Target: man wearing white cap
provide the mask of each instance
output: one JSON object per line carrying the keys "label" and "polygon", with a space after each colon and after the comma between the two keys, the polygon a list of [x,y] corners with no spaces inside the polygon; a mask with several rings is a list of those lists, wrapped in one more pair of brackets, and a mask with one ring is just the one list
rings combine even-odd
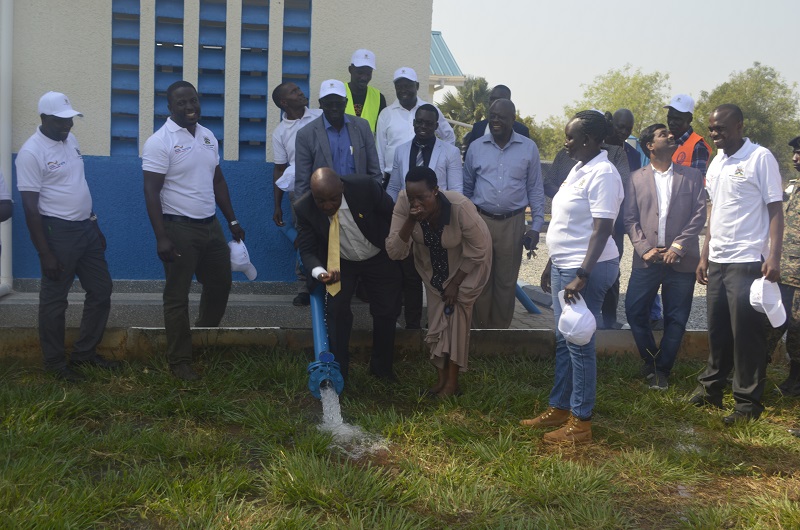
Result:
{"label": "man wearing white cap", "polygon": [[707,170],[710,157],[711,148],[702,136],[694,132],[691,126],[695,104],[694,99],[687,94],[678,94],[671,99],[669,104],[663,108],[668,109],[667,118],[667,124],[670,132],[674,137],[678,147],[673,157],[673,162],[680,165],[697,169],[705,176]]}
{"label": "man wearing white cap", "polygon": [[376,88],[369,86],[376,63],[375,56],[372,51],[365,49],[357,49],[351,57],[351,63],[348,69],[351,77],[350,82],[345,86],[346,92],[347,104],[345,111],[348,115],[360,117],[366,119],[373,134],[375,133],[379,113],[386,107],[386,101],[384,95]]}
{"label": "man wearing white cap", "polygon": [[782,206],[783,190],[778,163],[771,152],[743,137],[743,116],[740,108],[732,103],[717,106],[709,118],[710,137],[719,151],[707,170],[707,190],[712,204],[705,241],[696,273],[697,281],[707,287],[709,354],[707,369],[698,378],[700,385],[690,399],[692,405],[722,407],[722,395],[727,383],[728,374],[733,370],[733,394],[736,409],[723,420],[726,425],[759,417],[764,408],[761,402],[766,379],[767,349],[767,318],[750,305],[749,293],[754,280],[763,277],[772,282],[779,281],[784,221]]}
{"label": "man wearing white cap", "polygon": [[231,235],[235,241],[243,241],[245,233],[234,213],[226,181],[219,165],[219,145],[212,132],[200,124],[201,108],[196,88],[188,81],[177,81],[167,88],[167,99],[170,115],[165,124],[146,141],[142,152],[145,203],[156,240],[158,255],[164,266],[166,280],[163,295],[165,328],[167,340],[167,356],[172,374],[179,379],[190,381],[200,378],[192,367],[193,356],[189,315],[189,294],[193,275],[203,285],[196,327],[218,327],[224,315],[232,282],[230,252],[216,215],[217,205],[226,218]]}
{"label": "man wearing white cap", "polygon": [[[414,138],[414,122],[416,110],[427,103],[418,97],[419,81],[416,73],[411,67],[401,67],[395,71],[393,78],[397,99],[382,112],[378,118],[376,140],[379,162],[385,178],[389,176],[393,167],[395,150],[400,145],[410,141]],[[437,118],[437,126],[434,134],[442,141],[454,145],[455,141],[455,134],[451,126],[439,111]]]}
{"label": "man wearing white cap", "polygon": [[294,194],[297,199],[310,189],[310,179],[313,172],[322,167],[332,168],[340,175],[356,174],[373,178],[380,183],[382,178],[373,134],[366,120],[344,113],[348,102],[345,84],[337,80],[330,79],[322,82],[320,87],[319,102],[323,115],[307,124],[297,133],[295,147],[295,181]]}
{"label": "man wearing white cap", "polygon": [[[112,283],[105,257],[106,241],[92,209],[92,199],[85,176],[83,160],[76,138],[70,131],[73,126],[73,117],[82,115],[73,108],[68,98],[63,93],[49,92],[40,98],[38,108],[42,124],[20,149],[16,161],[17,179],[29,232],[40,258],[42,274],[39,302],[39,333],[45,369],[56,377],[71,382],[81,381],[85,377],[72,368],[78,366],[94,366],[106,369],[117,369],[122,365],[117,361],[108,361],[97,354],[96,348],[102,339],[109,315]],[[86,293],[79,337],[74,344],[69,364],[64,356],[65,314],[68,305],[67,296],[76,275]]]}

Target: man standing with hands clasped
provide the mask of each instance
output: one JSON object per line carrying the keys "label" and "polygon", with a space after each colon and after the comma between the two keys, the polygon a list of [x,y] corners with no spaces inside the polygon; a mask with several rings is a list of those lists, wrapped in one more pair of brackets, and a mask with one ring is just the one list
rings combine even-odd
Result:
{"label": "man standing with hands clasped", "polygon": [[743,116],[740,107],[725,103],[714,110],[709,119],[710,137],[719,151],[707,170],[707,189],[712,203],[708,231],[696,274],[698,282],[707,286],[708,323],[710,351],[707,368],[699,378],[699,386],[689,400],[694,405],[722,408],[722,393],[727,384],[727,376],[733,370],[733,393],[736,409],[722,421],[727,425],[759,417],[764,408],[761,402],[766,379],[767,342],[766,337],[767,317],[751,307],[749,293],[754,280],[762,277],[771,282],[779,281],[784,221],[782,205],[783,190],[778,164],[771,152],[743,137]]}
{"label": "man standing with hands clasped", "polygon": [[[673,136],[664,124],[653,124],[640,133],[641,145],[650,158],[650,164],[634,172],[625,191],[624,208],[624,225],[634,247],[633,266],[625,302],[627,318],[643,363],[641,373],[649,382],[649,388],[656,390],[667,390],[670,373],[679,349],[692,306],[696,269],[699,262],[699,234],[706,222],[706,197],[702,173],[694,168],[673,164],[672,157],[677,146]],[[661,343],[657,346],[650,325],[651,307],[660,287],[663,291],[665,327]]]}
{"label": "man standing with hands clasped", "polygon": [[201,113],[199,98],[194,86],[185,81],[177,81],[166,90],[170,115],[165,124],[148,139],[143,150],[144,194],[149,217],[156,237],[158,255],[164,265],[166,282],[163,295],[165,327],[167,339],[167,356],[172,374],[179,379],[190,381],[200,377],[192,367],[192,347],[189,317],[189,293],[193,275],[203,287],[196,327],[217,327],[224,315],[231,286],[230,251],[216,216],[217,205],[227,220],[232,237],[237,241],[244,240],[245,233],[235,216],[226,182],[219,165],[218,143],[212,132],[198,123]]}

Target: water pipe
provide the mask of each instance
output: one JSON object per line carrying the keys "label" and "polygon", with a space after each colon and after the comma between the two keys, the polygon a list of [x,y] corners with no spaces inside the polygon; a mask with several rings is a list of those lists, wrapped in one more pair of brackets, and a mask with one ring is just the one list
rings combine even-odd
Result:
{"label": "water pipe", "polygon": [[[321,399],[320,389],[324,386],[332,386],[338,395],[344,390],[344,381],[339,364],[329,349],[327,328],[325,320],[325,307],[324,303],[325,291],[323,284],[318,284],[310,296],[310,302],[315,360],[308,365],[307,371],[309,375],[308,387],[314,397]],[[297,236],[297,230],[292,225],[286,224],[279,228],[293,244]]]}
{"label": "water pipe", "polygon": [[529,313],[536,314],[541,314],[541,311],[539,309],[525,292],[519,284],[518,282],[515,287],[515,291],[516,297]]}

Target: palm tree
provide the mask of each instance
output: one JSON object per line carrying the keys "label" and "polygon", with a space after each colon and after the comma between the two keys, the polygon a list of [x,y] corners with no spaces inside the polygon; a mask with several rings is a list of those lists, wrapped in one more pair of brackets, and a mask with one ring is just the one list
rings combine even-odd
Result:
{"label": "palm tree", "polygon": [[[487,114],[489,95],[488,83],[484,77],[470,77],[466,79],[464,86],[457,87],[455,95],[451,93],[445,94],[439,108],[446,118],[468,124],[472,124],[485,118]],[[469,131],[463,127],[456,127],[457,144],[460,145],[463,136]]]}

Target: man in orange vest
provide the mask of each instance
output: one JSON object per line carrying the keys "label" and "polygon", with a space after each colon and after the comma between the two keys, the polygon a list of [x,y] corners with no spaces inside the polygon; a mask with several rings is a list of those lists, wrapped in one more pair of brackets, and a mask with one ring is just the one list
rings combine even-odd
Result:
{"label": "man in orange vest", "polygon": [[705,178],[711,151],[709,144],[698,134],[694,132],[691,126],[695,102],[693,98],[685,94],[678,94],[672,98],[669,104],[663,108],[668,109],[667,122],[670,133],[674,136],[678,148],[673,156],[673,163],[700,170]]}
{"label": "man in orange vest", "polygon": [[350,82],[346,84],[346,96],[348,101],[345,113],[363,118],[367,120],[374,135],[375,134],[378,115],[387,105],[384,95],[377,89],[369,86],[376,64],[374,52],[364,49],[358,49],[352,54],[349,72],[351,77]]}

